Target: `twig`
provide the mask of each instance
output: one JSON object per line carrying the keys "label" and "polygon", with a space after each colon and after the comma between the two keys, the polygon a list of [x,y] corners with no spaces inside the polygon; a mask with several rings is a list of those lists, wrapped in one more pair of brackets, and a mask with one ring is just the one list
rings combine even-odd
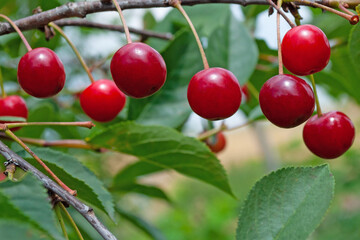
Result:
{"label": "twig", "polygon": [[6,123],[6,124],[9,129],[17,127],[36,126],[73,126],[89,128],[90,129],[95,126],[91,121],[87,121],[85,122],[28,122],[10,123]]}
{"label": "twig", "polygon": [[[104,1],[94,1],[70,2],[59,7],[30,16],[15,21],[15,24],[22,30],[36,29],[45,26],[50,22],[65,18],[76,17],[83,18],[88,14],[107,11],[114,11],[115,7],[111,2],[102,0]],[[162,7],[170,7],[169,0],[134,0],[130,1],[123,1],[119,2],[121,9],[147,8]],[[182,5],[193,5],[215,3],[229,3],[238,4],[243,6],[252,5],[268,5],[267,0],[182,0]],[[0,36],[15,31],[8,23],[2,23],[0,26]],[[342,3],[346,4],[353,9],[360,3],[360,0],[343,0]],[[339,0],[325,0],[320,3],[333,7],[337,7]],[[300,2],[295,3],[299,5],[307,5]]]}
{"label": "twig", "polygon": [[[124,27],[119,25],[105,24],[93,22],[83,19],[61,19],[63,20],[58,20],[53,23],[57,24],[59,26],[75,26],[93,28],[103,29],[112,31],[116,31],[124,33]],[[162,39],[167,40],[171,40],[174,36],[170,33],[160,33],[152,31],[146,30],[142,30],[134,28],[129,27],[129,31],[132,33],[137,34],[144,37],[150,37]]]}
{"label": "twig", "polygon": [[25,171],[29,171],[42,182],[45,187],[53,192],[62,198],[66,202],[77,210],[93,227],[105,240],[116,240],[116,238],[99,220],[94,213],[93,209],[83,203],[75,197],[70,194],[58,185],[48,177],[8,148],[1,140],[0,143],[0,154],[10,163],[15,163],[19,167]]}
{"label": "twig", "polygon": [[279,12],[277,13],[281,13],[280,14],[288,23],[291,27],[292,28],[296,26],[286,15],[281,9],[281,8],[277,6],[274,2],[271,1],[273,0],[268,0],[266,1]]}
{"label": "twig", "polygon": [[[82,140],[74,139],[68,139],[60,140],[48,141],[41,139],[30,138],[22,137],[18,137],[19,139],[25,143],[31,144],[36,146],[45,147],[58,147],[73,148],[84,149],[101,150],[101,149],[93,147],[93,146]],[[0,132],[0,138],[8,139],[9,140],[14,140],[12,139],[2,132]]]}

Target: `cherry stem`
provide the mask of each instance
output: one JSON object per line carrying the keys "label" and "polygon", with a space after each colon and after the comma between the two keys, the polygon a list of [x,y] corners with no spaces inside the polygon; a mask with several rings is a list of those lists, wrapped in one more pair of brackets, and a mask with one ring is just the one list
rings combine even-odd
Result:
{"label": "cherry stem", "polygon": [[2,98],[5,98],[7,96],[4,88],[3,77],[1,69],[1,66],[0,68],[0,85],[2,94]]}
{"label": "cherry stem", "polygon": [[[280,27],[280,13],[281,12],[277,11],[277,36],[278,54],[278,61],[279,75],[284,73],[283,66],[282,56],[281,49],[281,44]],[[282,0],[278,0],[277,5],[278,8],[281,8],[282,2]]]}
{"label": "cherry stem", "polygon": [[[353,17],[358,15],[352,14],[354,13],[349,14],[345,13],[342,12],[327,6],[314,2],[313,2],[306,0],[300,0],[298,1],[294,1],[294,3],[302,3],[313,7],[320,8],[327,11],[331,12],[340,16],[346,19],[352,24],[356,24],[359,20],[360,19],[355,17],[355,18]],[[339,6],[341,5],[340,3]]]}
{"label": "cherry stem", "polygon": [[70,240],[69,239],[66,229],[63,217],[62,218],[61,210],[59,204],[61,204],[61,202],[57,203],[54,207],[54,210],[55,212],[60,225],[63,233],[66,240]]}
{"label": "cherry stem", "polygon": [[310,76],[309,74],[309,76],[311,80],[312,85],[315,97],[315,101],[317,110],[317,114],[319,118],[320,117],[322,116],[322,113],[320,105],[319,98],[317,92],[317,90],[314,77],[312,73]]}
{"label": "cherry stem", "polygon": [[197,43],[202,59],[204,67],[205,70],[210,68],[207,60],[206,55],[199,37],[194,26],[191,21],[189,17],[183,8],[180,1],[178,0],[172,0],[171,2],[170,0],[170,5],[178,9],[179,11],[184,17],[188,23],[192,31]]}
{"label": "cherry stem", "polygon": [[13,21],[8,17],[6,15],[0,14],[0,17],[3,18],[9,22],[9,23],[15,30],[19,35],[26,47],[28,51],[31,51],[32,49],[28,42],[21,31]]}
{"label": "cherry stem", "polygon": [[130,35],[129,29],[127,25],[121,9],[119,3],[118,4],[117,0],[112,0],[112,1],[116,8],[118,12],[121,19],[122,25],[123,23],[124,31],[126,36],[127,42],[128,44],[133,42],[132,41]]}
{"label": "cherry stem", "polygon": [[96,82],[95,81],[93,77],[89,68],[82,57],[81,56],[79,52],[75,46],[68,37],[62,29],[54,23],[52,22],[51,22],[47,25],[53,28],[59,32],[61,36],[65,39],[72,49],[76,55],[82,66],[86,72],[91,82],[92,83]]}
{"label": "cherry stem", "polygon": [[84,240],[84,238],[83,238],[81,233],[75,222],[65,207],[62,202],[59,202],[58,204],[59,206],[63,211],[69,220],[71,224],[75,230],[80,240]]}
{"label": "cherry stem", "polygon": [[197,138],[198,140],[202,141],[220,132],[225,131],[231,131],[236,130],[249,125],[255,121],[256,120],[251,120],[243,124],[232,128],[228,128],[223,122],[219,128],[215,128],[204,132],[200,134]]}
{"label": "cherry stem", "polygon": [[270,5],[276,9],[278,13],[280,13],[283,18],[287,21],[291,28],[297,27],[296,26],[286,15],[281,9],[281,7],[279,7],[273,2],[271,1],[273,0],[267,0]]}
{"label": "cherry stem", "polygon": [[60,186],[72,195],[74,196],[76,195],[76,191],[71,189],[58,178],[47,166],[35,153],[10,130],[6,128],[2,130],[5,132],[6,136],[7,135],[13,140],[18,143],[21,147],[23,147],[25,151],[29,153],[49,174]]}
{"label": "cherry stem", "polygon": [[95,126],[91,121],[86,121],[88,122],[28,122],[10,123],[6,123],[6,125],[9,129],[17,127],[36,126],[73,126],[89,128],[90,129]]}

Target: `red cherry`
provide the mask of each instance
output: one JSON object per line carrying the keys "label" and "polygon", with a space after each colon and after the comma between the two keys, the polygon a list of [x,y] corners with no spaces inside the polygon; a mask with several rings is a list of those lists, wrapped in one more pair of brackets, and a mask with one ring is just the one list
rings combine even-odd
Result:
{"label": "red cherry", "polygon": [[301,25],[291,29],[286,33],[284,37],[281,45],[282,59],[285,66],[288,70],[294,74],[303,76],[312,74],[320,71],[325,68],[329,61],[330,57],[330,47],[329,42],[326,36],[322,30],[315,26],[311,25]]}
{"label": "red cherry", "polygon": [[[18,117],[25,118],[27,121],[28,115],[28,110],[26,104],[26,103],[22,97],[15,95],[14,95],[6,97],[0,99],[0,116],[3,117],[7,116],[8,117]],[[10,130],[15,131],[21,128],[13,128]],[[5,122],[5,121],[0,121],[1,123],[5,123]],[[7,123],[11,123],[8,121],[6,121]]]}
{"label": "red cherry", "polygon": [[113,81],[107,79],[103,79],[94,82],[81,93],[80,98],[80,103],[83,110],[89,117],[96,121],[101,122],[107,122],[113,120],[124,107],[126,101],[126,97],[117,87]]}
{"label": "red cherry", "polygon": [[212,152],[216,153],[220,152],[225,148],[226,144],[226,139],[223,133],[221,131],[214,136],[209,137],[205,142]]}
{"label": "red cherry", "polygon": [[129,43],[118,50],[112,58],[110,67],[112,76],[119,89],[127,95],[136,98],[142,98],[150,96],[159,90],[165,82],[166,78],[166,65],[161,55],[154,49],[143,43]]}
{"label": "red cherry", "polygon": [[53,96],[60,92],[64,86],[66,77],[63,65],[61,61],[55,53],[51,50],[47,48],[40,47],[32,50],[25,54],[20,60],[18,66],[18,81],[21,87],[30,95],[39,98],[44,98]]}
{"label": "red cherry", "polygon": [[278,126],[284,128],[290,128],[295,127],[306,121],[313,113],[315,105],[315,101],[313,92],[310,86],[301,78],[287,74],[280,75],[277,75],[267,80],[260,90],[259,97],[260,106],[264,114],[269,121]]}
{"label": "red cherry", "polygon": [[203,118],[210,120],[218,120],[230,117],[237,111],[240,105],[242,95],[238,81],[234,74],[227,70],[222,68],[209,68],[196,73],[192,78],[188,86],[187,96],[189,104],[193,111]]}
{"label": "red cherry", "polygon": [[355,129],[353,124],[349,117],[343,113],[338,111],[333,111],[323,114],[320,118],[316,115],[310,118],[305,125],[303,131],[303,138],[306,145],[312,153],[322,158],[329,159],[337,158],[347,151],[351,146],[354,140],[355,134]]}
{"label": "red cherry", "polygon": [[0,174],[0,182],[5,180],[6,179],[6,175],[2,172]]}

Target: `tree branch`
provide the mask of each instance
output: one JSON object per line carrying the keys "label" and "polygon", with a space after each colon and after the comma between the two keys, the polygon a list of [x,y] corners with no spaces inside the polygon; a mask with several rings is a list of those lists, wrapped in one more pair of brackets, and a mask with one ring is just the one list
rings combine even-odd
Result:
{"label": "tree branch", "polygon": [[[50,22],[66,18],[75,17],[84,18],[88,14],[107,11],[115,11],[115,7],[110,1],[102,0],[98,1],[70,2],[59,7],[30,16],[15,21],[15,24],[22,30],[27,30],[40,28],[46,25]],[[162,7],[170,7],[169,0],[131,0],[127,1],[121,1],[119,2],[121,9],[147,8]],[[267,0],[182,0],[182,5],[192,5],[216,3],[229,3],[238,4],[243,6],[252,5],[268,5]],[[7,23],[0,23],[0,35],[2,35],[13,32],[15,30]],[[339,0],[323,0],[318,2],[335,8],[339,3]],[[360,2],[360,0],[341,0],[342,3],[348,4],[350,8],[355,8]],[[296,3],[299,5],[304,5],[301,3]],[[291,2],[286,0],[283,2]]]}
{"label": "tree branch", "polygon": [[25,171],[29,171],[42,182],[45,187],[53,192],[62,198],[66,202],[70,205],[74,207],[98,232],[105,240],[116,240],[116,238],[99,220],[96,216],[92,208],[86,205],[63,189],[48,177],[26,161],[19,156],[11,150],[0,140],[0,153],[9,163],[13,163]]}
{"label": "tree branch", "polygon": [[[104,24],[92,22],[87,20],[79,19],[61,19],[63,20],[58,20],[54,22],[56,25],[61,26],[76,26],[94,28],[104,29],[114,31],[124,32],[124,30],[123,26],[119,25]],[[166,40],[171,40],[174,36],[170,33],[160,33],[152,31],[146,30],[142,30],[134,28],[129,27],[129,31],[136,34],[140,35],[144,37],[153,37]]]}

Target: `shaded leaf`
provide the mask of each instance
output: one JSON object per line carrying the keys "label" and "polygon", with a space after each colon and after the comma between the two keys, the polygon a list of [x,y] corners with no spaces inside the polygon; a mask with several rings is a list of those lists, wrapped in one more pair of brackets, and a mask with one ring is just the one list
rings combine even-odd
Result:
{"label": "shaded leaf", "polygon": [[169,198],[163,190],[157,187],[135,183],[128,183],[126,184],[121,184],[113,185],[111,189],[113,191],[118,191],[124,193],[129,193],[134,192],[132,193],[137,193],[151,197],[156,198],[167,201],[167,202],[171,202],[170,198]]}
{"label": "shaded leaf", "polygon": [[30,225],[23,222],[0,220],[0,227],[1,239],[16,240],[44,240],[48,239],[48,238],[44,236],[45,235],[41,233],[35,229]]}
{"label": "shaded leaf", "polygon": [[63,239],[56,227],[56,220],[45,189],[42,185],[36,178],[29,174],[27,174],[22,180],[21,182],[15,182],[7,181],[0,184],[0,194],[2,210],[5,208],[3,204],[6,202],[11,205],[9,211],[8,207],[6,208],[9,213],[2,213],[2,218],[13,218],[19,221],[24,221],[28,220],[40,229],[45,232],[54,239]]}
{"label": "shaded leaf", "polygon": [[130,164],[118,172],[115,176],[113,180],[113,185],[117,185],[129,182],[135,182],[137,177],[144,175],[149,174],[163,170],[164,170],[164,168],[144,161],[139,161],[132,164]]}
{"label": "shaded leaf", "polygon": [[245,202],[239,218],[236,239],[246,240],[247,239],[282,239],[286,240],[291,239],[306,239],[314,230],[318,226],[329,206],[334,194],[334,179],[327,164],[316,167],[284,168],[270,174],[263,178],[255,184]]}
{"label": "shaded leaf", "polygon": [[153,239],[156,240],[164,240],[166,239],[164,235],[155,227],[143,219],[131,213],[117,207],[116,208],[116,212],[125,219],[132,223],[135,226],[141,230],[147,235]]}
{"label": "shaded leaf", "polygon": [[244,24],[238,20],[231,14],[229,13],[227,23],[213,32],[209,39],[209,45],[207,49],[207,54],[210,66],[215,67],[221,67],[229,70],[234,73],[241,85],[246,83],[254,70],[258,60],[258,50],[255,41]]}

